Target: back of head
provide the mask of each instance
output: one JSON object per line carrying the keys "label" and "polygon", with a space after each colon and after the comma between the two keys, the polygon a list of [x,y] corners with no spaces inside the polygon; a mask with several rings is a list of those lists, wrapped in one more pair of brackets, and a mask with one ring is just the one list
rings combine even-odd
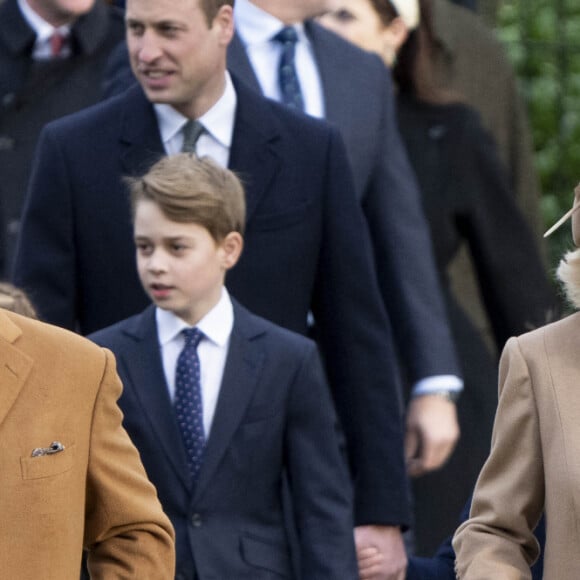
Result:
{"label": "back of head", "polygon": [[152,166],[146,174],[139,178],[127,178],[130,189],[132,209],[134,215],[136,206],[141,201],[153,201],[168,219],[181,223],[194,223],[204,227],[218,243],[231,232],[237,232],[243,235],[245,227],[245,197],[243,187],[237,176],[231,171],[220,166],[208,157],[199,158],[188,153],[184,153],[176,155],[164,157]]}
{"label": "back of head", "polygon": [[34,308],[25,293],[21,290],[8,283],[0,283],[0,308],[14,312],[18,314],[32,318],[36,318],[37,316]]}

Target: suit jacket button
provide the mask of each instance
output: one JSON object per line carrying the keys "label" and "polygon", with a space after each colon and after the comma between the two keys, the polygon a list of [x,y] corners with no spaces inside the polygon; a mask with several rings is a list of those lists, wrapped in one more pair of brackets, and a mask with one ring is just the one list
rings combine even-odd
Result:
{"label": "suit jacket button", "polygon": [[0,135],[0,151],[9,151],[14,149],[15,143],[15,139],[6,135]]}
{"label": "suit jacket button", "polygon": [[202,525],[202,518],[200,514],[196,513],[192,515],[192,525],[195,527],[201,527]]}

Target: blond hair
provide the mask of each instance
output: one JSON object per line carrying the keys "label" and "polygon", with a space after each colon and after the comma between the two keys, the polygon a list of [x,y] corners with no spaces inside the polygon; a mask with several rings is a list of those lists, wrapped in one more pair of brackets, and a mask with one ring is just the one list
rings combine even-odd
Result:
{"label": "blond hair", "polygon": [[241,182],[233,172],[220,166],[208,157],[199,158],[188,153],[183,153],[173,156],[165,157],[153,165],[145,175],[139,178],[127,178],[130,191],[133,216],[140,201],[153,201],[168,219],[180,223],[194,223],[206,228],[216,242],[220,242],[231,232],[237,232],[243,235],[245,227],[245,195]]}
{"label": "blond hair", "polygon": [[30,301],[24,292],[11,284],[0,282],[0,308],[2,308],[30,318],[37,318],[36,312]]}

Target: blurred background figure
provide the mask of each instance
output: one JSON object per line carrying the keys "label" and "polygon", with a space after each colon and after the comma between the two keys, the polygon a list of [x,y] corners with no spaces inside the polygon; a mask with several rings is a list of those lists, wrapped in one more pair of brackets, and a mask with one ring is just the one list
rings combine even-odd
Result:
{"label": "blurred background figure", "polygon": [[79,110],[100,100],[103,70],[111,50],[124,36],[124,25],[122,12],[108,5],[102,0],[4,0],[0,5],[0,176],[0,205],[2,209],[0,227],[0,278],[9,272],[20,225],[20,218],[33,156],[40,130],[49,121]]}
{"label": "blurred background figure", "polygon": [[[498,148],[499,156],[506,168],[511,192],[515,195],[517,204],[533,231],[542,255],[544,250],[541,234],[544,230],[540,209],[541,193],[538,175],[535,165],[531,131],[525,105],[521,97],[515,72],[504,47],[498,40],[495,33],[488,25],[492,23],[499,4],[498,0],[479,0],[477,6],[481,15],[448,0],[432,0],[432,20],[433,42],[437,47],[432,56],[434,82],[441,88],[459,93],[466,104],[474,108],[480,115],[483,126],[489,131]],[[449,270],[452,284],[461,303],[485,338],[488,348],[495,350],[492,326],[481,300],[475,274],[470,266],[467,248],[464,244],[458,252]]]}
{"label": "blurred background figure", "polygon": [[460,306],[452,291],[447,271],[463,242],[469,247],[472,265],[477,273],[478,287],[491,323],[496,346],[499,350],[509,337],[543,323],[557,311],[557,301],[545,274],[533,234],[516,206],[510,183],[491,137],[483,128],[477,113],[462,102],[459,92],[441,88],[435,80],[434,65],[439,44],[434,41],[432,0],[333,0],[333,10],[322,19],[322,23],[365,49],[379,54],[392,70],[398,89],[397,103],[399,126],[419,182],[425,211],[429,221],[450,320],[461,362],[466,386],[458,407],[462,439],[445,468],[414,481],[417,550],[423,554],[431,554],[440,541],[455,528],[457,519],[489,450],[492,422],[496,406],[497,362],[487,349],[480,333]]}
{"label": "blurred background figure", "polygon": [[35,310],[30,301],[23,291],[17,288],[10,283],[0,282],[0,308],[6,309],[21,315],[33,318],[37,318]]}

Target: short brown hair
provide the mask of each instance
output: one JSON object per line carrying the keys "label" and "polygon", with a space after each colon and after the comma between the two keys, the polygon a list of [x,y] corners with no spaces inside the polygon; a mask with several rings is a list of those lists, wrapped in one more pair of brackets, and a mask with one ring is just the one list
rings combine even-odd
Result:
{"label": "short brown hair", "polygon": [[199,5],[204,13],[209,27],[211,28],[213,21],[217,15],[221,7],[227,5],[234,7],[234,0],[199,0]]}
{"label": "short brown hair", "polygon": [[207,229],[215,241],[220,242],[231,232],[238,232],[243,235],[245,226],[245,198],[243,186],[237,176],[231,171],[220,166],[208,157],[199,158],[189,153],[181,153],[173,156],[164,157],[152,166],[146,174],[139,178],[128,178],[133,216],[139,201],[153,201],[168,219],[181,223],[195,223]]}

